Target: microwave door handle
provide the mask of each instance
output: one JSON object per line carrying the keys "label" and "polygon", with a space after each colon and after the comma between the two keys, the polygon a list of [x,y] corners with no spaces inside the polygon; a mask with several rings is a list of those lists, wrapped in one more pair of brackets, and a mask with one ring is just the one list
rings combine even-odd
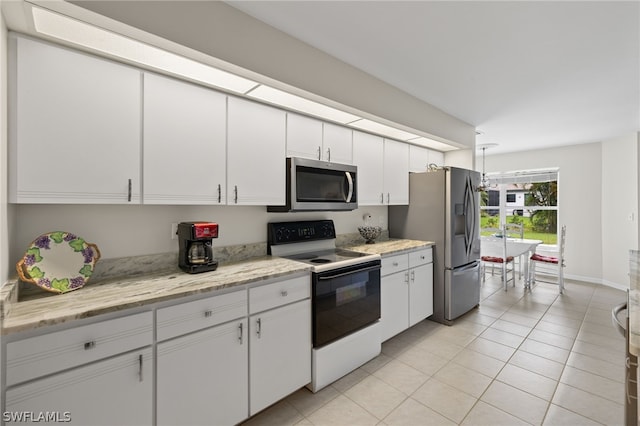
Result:
{"label": "microwave door handle", "polygon": [[353,180],[350,172],[345,172],[346,177],[349,185],[348,193],[346,198],[346,202],[348,203],[352,201],[351,200],[353,193]]}

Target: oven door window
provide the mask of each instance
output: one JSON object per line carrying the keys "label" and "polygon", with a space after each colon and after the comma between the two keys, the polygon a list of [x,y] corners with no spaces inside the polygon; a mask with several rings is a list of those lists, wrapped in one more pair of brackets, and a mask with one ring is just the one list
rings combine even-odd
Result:
{"label": "oven door window", "polygon": [[314,347],[318,347],[334,341],[376,322],[380,317],[380,271],[379,260],[365,267],[359,265],[326,272],[313,274],[313,337]]}

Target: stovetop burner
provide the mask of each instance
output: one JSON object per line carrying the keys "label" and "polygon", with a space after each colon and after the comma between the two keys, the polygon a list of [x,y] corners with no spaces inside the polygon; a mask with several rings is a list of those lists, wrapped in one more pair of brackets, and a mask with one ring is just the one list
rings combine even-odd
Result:
{"label": "stovetop burner", "polygon": [[315,263],[322,264],[326,263],[330,263],[333,262],[329,259],[321,258],[313,258],[315,259],[311,259],[310,262]]}

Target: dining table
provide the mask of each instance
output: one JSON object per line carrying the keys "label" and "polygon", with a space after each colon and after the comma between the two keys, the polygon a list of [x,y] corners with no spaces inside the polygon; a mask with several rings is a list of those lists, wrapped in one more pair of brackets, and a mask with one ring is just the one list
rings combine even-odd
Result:
{"label": "dining table", "polygon": [[[507,237],[506,246],[506,255],[515,258],[525,255],[526,257],[524,264],[525,289],[530,289],[531,281],[529,274],[529,259],[539,245],[543,243],[543,240],[520,238]],[[489,236],[481,236],[480,240],[481,244],[481,256],[504,257],[503,248],[504,236],[491,235]]]}

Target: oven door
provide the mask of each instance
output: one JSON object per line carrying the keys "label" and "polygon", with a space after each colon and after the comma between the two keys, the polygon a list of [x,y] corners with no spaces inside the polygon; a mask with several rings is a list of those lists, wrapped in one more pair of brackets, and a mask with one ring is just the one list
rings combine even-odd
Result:
{"label": "oven door", "polygon": [[380,317],[380,259],[372,261],[312,274],[313,293],[312,297],[313,347],[317,348],[337,340],[376,322]]}

